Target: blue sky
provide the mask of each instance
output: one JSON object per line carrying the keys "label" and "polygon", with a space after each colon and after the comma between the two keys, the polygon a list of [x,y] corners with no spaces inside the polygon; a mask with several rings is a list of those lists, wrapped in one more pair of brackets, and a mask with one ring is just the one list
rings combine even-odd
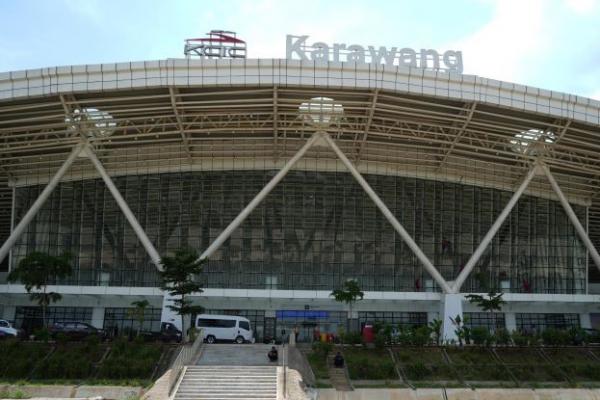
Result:
{"label": "blue sky", "polygon": [[249,57],[285,58],[285,34],[310,35],[309,42],[318,41],[393,47],[432,48],[442,51],[450,49],[463,51],[465,73],[588,96],[600,99],[600,0],[501,0],[395,1],[373,0],[369,1],[335,0],[319,1],[257,0],[253,1],[213,0],[194,1],[114,0],[0,0],[0,71],[16,70],[61,65],[158,59],[182,57],[183,39],[201,36],[212,29],[234,30],[248,42]]}

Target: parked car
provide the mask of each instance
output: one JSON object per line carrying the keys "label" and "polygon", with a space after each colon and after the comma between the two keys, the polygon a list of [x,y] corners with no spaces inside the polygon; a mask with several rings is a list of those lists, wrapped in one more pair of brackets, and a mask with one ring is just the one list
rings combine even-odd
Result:
{"label": "parked car", "polygon": [[196,328],[203,328],[203,339],[210,344],[220,341],[232,341],[239,344],[246,343],[254,343],[255,339],[251,327],[249,320],[243,317],[227,315],[221,315],[203,314],[196,317]]}
{"label": "parked car", "polygon": [[81,322],[57,322],[48,327],[52,337],[56,338],[59,334],[63,334],[71,340],[81,340],[94,335],[103,340],[106,336],[104,330],[96,328],[90,324]]}
{"label": "parked car", "polygon": [[158,332],[141,332],[141,336],[147,341],[177,342],[181,342],[182,338],[182,332],[174,324],[167,322],[163,322],[161,325],[161,330]]}
{"label": "parked car", "polygon": [[9,321],[4,320],[0,320],[0,337],[18,337],[20,332],[15,328],[13,328]]}

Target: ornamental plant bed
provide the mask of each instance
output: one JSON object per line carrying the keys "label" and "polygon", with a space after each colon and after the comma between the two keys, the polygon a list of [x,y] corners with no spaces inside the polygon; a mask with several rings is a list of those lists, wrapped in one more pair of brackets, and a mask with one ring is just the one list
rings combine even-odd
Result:
{"label": "ornamental plant bed", "polygon": [[407,379],[410,381],[432,381],[455,382],[459,381],[458,377],[455,373],[450,365],[442,363],[432,364],[426,364],[418,362],[417,363],[407,364],[403,365],[403,369]]}
{"label": "ornamental plant bed", "polygon": [[47,358],[40,361],[36,366],[32,378],[36,380],[53,379],[59,379],[74,380],[93,378],[95,371],[95,363],[99,362],[107,347],[91,340],[85,343],[58,343],[54,352]]}
{"label": "ornamental plant bed", "polygon": [[23,380],[28,378],[37,363],[46,356],[51,349],[51,344],[37,342],[27,343],[9,339],[4,341],[0,342],[0,379],[9,381],[16,380]]}
{"label": "ornamental plant bed", "polygon": [[473,348],[446,348],[446,352],[453,363],[461,365],[473,365],[492,364],[496,364],[497,361],[489,349],[485,348],[475,347]]}
{"label": "ornamental plant bed", "polygon": [[512,378],[503,365],[499,364],[488,364],[484,365],[480,364],[481,365],[467,365],[457,366],[456,370],[465,381],[509,382],[513,382]]}
{"label": "ornamental plant bed", "polygon": [[399,379],[396,373],[393,361],[390,357],[389,353],[384,349],[348,348],[343,352],[351,380],[395,380]]}
{"label": "ornamental plant bed", "polygon": [[329,379],[326,356],[318,352],[312,352],[307,355],[308,361],[317,380],[322,380]]}
{"label": "ornamental plant bed", "polygon": [[547,363],[544,359],[539,353],[537,349],[533,348],[528,348],[521,347],[517,348],[495,348],[496,353],[500,358],[504,362],[508,364],[534,364]]}
{"label": "ornamental plant bed", "polygon": [[564,364],[562,363],[571,364],[583,363],[585,364],[597,362],[593,356],[589,352],[587,348],[546,348],[542,351],[551,359],[553,363]]}
{"label": "ornamental plant bed", "polygon": [[563,382],[565,381],[563,376],[555,366],[540,364],[527,364],[525,365],[522,364],[518,365],[507,365],[507,366],[520,382]]}
{"label": "ornamental plant bed", "polygon": [[402,347],[394,347],[393,350],[398,361],[402,364],[414,364],[418,363],[427,364],[433,364],[446,363],[442,353],[442,349],[438,347],[419,347],[421,348],[411,347],[404,348]]}
{"label": "ornamental plant bed", "polygon": [[128,342],[125,340],[120,339],[113,342],[110,354],[100,367],[98,378],[103,379],[149,379],[151,376],[161,356],[164,346],[160,344],[146,344],[140,341]]}
{"label": "ornamental plant bed", "polygon": [[576,364],[560,364],[558,367],[568,375],[571,380],[575,381],[579,381],[594,382],[596,385],[600,384],[600,363],[578,363]]}

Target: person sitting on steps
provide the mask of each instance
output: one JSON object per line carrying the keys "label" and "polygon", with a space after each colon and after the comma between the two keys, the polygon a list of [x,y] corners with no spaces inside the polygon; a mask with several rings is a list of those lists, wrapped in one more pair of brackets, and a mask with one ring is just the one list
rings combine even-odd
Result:
{"label": "person sitting on steps", "polygon": [[344,359],[341,353],[338,351],[334,358],[334,367],[339,368],[343,368],[344,366]]}
{"label": "person sitting on steps", "polygon": [[273,362],[277,361],[278,359],[278,352],[275,346],[272,346],[271,350],[267,354],[270,361]]}

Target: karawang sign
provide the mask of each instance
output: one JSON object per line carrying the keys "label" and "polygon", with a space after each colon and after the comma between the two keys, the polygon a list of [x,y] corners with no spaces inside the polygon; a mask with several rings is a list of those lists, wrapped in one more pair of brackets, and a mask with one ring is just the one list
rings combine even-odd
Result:
{"label": "karawang sign", "polygon": [[463,73],[462,51],[448,50],[442,53],[431,49],[423,49],[416,51],[410,48],[388,47],[363,46],[355,44],[349,45],[342,43],[336,43],[332,45],[322,42],[307,43],[308,35],[295,36],[287,34],[286,43],[286,59],[305,60],[347,62],[393,65],[398,66],[421,68],[435,71]]}

